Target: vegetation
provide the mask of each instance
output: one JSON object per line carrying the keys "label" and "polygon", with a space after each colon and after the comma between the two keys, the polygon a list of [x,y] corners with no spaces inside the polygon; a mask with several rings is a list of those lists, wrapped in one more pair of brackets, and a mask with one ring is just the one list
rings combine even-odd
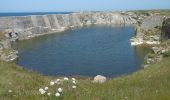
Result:
{"label": "vegetation", "polygon": [[146,56],[148,56],[148,58],[155,58],[156,56],[156,54],[154,53],[150,53]]}
{"label": "vegetation", "polygon": [[166,10],[137,10],[131,11],[138,15],[144,15],[149,16],[151,14],[156,14],[164,16],[170,16],[170,10],[168,9],[164,9]]}
{"label": "vegetation", "polygon": [[[92,83],[90,79],[88,78],[78,78],[79,84],[77,85],[77,89],[73,90],[67,89],[67,88],[63,90],[63,95],[60,97],[55,97],[54,93],[53,96],[41,95],[38,90],[40,87],[49,86],[50,79],[51,80],[56,78],[53,77],[43,76],[35,73],[29,72],[20,67],[17,67],[15,63],[10,63],[0,62],[0,100],[40,100],[44,99],[51,100],[101,100],[127,100],[125,99],[132,100],[170,100],[170,95],[169,97],[170,89],[170,58],[164,58],[163,61],[153,65],[149,67],[148,68],[132,74],[133,75],[124,76],[117,78],[113,79],[109,79],[106,83],[102,84],[98,84]],[[9,90],[13,91],[9,94]]]}
{"label": "vegetation", "polygon": [[163,55],[165,56],[163,57],[170,57],[170,51],[166,51]]}

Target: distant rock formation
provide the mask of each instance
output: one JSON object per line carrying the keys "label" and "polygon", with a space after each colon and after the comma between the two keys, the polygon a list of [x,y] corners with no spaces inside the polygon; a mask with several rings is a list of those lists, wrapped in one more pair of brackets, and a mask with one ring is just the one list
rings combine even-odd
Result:
{"label": "distant rock formation", "polygon": [[60,32],[71,28],[80,27],[88,25],[103,24],[116,25],[135,24],[136,22],[137,21],[133,18],[132,14],[125,13],[107,12],[81,12],[77,13],[63,14],[43,15],[33,15],[29,16],[11,17],[0,17],[0,31],[7,33],[4,35],[12,41],[16,40],[17,39],[21,40],[23,39],[27,39],[41,35],[52,33]]}

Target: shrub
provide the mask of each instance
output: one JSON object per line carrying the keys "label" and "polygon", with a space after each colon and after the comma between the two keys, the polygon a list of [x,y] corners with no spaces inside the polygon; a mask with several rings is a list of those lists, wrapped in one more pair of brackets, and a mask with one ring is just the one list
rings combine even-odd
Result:
{"label": "shrub", "polygon": [[165,58],[166,57],[170,57],[170,50],[168,51],[167,51],[163,54]]}
{"label": "shrub", "polygon": [[147,56],[149,57],[147,58],[153,58],[157,55],[153,53],[149,53]]}

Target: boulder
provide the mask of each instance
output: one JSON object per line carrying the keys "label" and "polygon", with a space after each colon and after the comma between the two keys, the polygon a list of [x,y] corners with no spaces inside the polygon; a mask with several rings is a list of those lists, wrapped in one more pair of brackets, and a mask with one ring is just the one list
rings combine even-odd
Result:
{"label": "boulder", "polygon": [[96,83],[102,83],[106,82],[106,77],[101,75],[97,75],[96,77],[95,75],[93,82]]}
{"label": "boulder", "polygon": [[153,50],[155,54],[157,54],[161,53],[162,49],[161,47],[152,47],[152,51]]}

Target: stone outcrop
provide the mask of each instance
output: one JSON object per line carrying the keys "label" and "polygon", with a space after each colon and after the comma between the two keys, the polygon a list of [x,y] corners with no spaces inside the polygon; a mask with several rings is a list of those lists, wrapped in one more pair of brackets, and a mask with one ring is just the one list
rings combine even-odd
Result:
{"label": "stone outcrop", "polygon": [[2,39],[4,40],[0,40],[0,59],[4,61],[8,61],[7,62],[15,60],[18,56],[17,57],[18,51],[14,50],[11,48],[11,44],[9,40],[5,39],[6,40]]}
{"label": "stone outcrop", "polygon": [[0,17],[0,31],[4,32],[7,34],[5,36],[12,41],[14,41],[18,39],[20,40],[25,39],[27,39],[41,35],[52,33],[60,32],[70,28],[81,27],[87,25],[101,24],[118,25],[132,24],[136,23],[136,21],[132,16],[125,13],[124,14],[120,13],[112,12],[81,12],[79,13],[62,14],[44,15],[33,15],[29,16],[11,17]]}
{"label": "stone outcrop", "polygon": [[164,16],[156,15],[153,15],[145,17],[144,16],[143,21],[142,19],[139,26],[136,26],[136,36],[131,39],[131,44],[134,45],[146,44],[152,45],[153,44],[160,44],[161,36],[161,31],[160,27],[162,26],[162,23],[164,19]]}
{"label": "stone outcrop", "polygon": [[17,51],[11,49],[10,41],[13,41],[27,39],[38,36],[46,34],[54,33],[63,31],[65,30],[88,25],[104,24],[115,25],[121,25],[132,24],[136,23],[136,21],[133,17],[133,16],[128,14],[128,13],[105,12],[81,12],[77,13],[63,14],[41,15],[21,16],[19,17],[15,16],[11,17],[0,17],[0,32],[4,34],[3,39],[0,38],[0,59],[6,61],[11,61],[17,58]]}

